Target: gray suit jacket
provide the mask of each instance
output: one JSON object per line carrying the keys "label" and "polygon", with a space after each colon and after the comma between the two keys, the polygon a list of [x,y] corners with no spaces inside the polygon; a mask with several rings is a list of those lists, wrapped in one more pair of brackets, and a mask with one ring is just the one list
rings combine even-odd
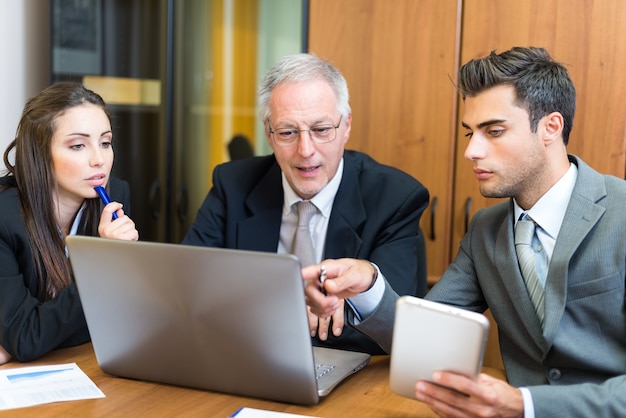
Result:
{"label": "gray suit jacket", "polygon": [[[578,177],[570,200],[549,267],[546,288],[546,325],[542,331],[518,267],[514,246],[513,202],[504,203],[479,211],[473,218],[468,232],[462,241],[455,260],[425,298],[480,312],[490,308],[498,325],[501,351],[509,383],[530,388],[537,417],[609,417],[626,416],[626,317],[625,294],[626,264],[626,182],[617,178],[599,174],[578,158],[569,156],[578,167]],[[391,323],[397,296],[389,287],[375,313],[356,327],[389,350],[391,345]]]}

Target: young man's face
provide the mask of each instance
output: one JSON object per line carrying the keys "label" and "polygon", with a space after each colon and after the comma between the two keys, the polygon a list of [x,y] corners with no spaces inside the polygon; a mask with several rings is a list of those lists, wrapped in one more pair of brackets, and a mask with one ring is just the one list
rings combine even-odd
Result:
{"label": "young man's face", "polygon": [[515,104],[516,95],[513,86],[501,85],[487,90],[473,97],[466,97],[462,124],[468,131],[469,140],[465,152],[465,158],[472,161],[474,173],[479,182],[480,191],[483,196],[496,198],[507,197],[523,198],[533,195],[535,190],[541,190],[544,186],[542,182],[548,169],[548,162],[545,145],[542,140],[543,118],[536,133],[531,132],[529,113]]}

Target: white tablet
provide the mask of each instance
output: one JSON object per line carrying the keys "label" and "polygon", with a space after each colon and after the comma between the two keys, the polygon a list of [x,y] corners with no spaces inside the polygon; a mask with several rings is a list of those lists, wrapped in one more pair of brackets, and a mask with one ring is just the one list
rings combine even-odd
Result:
{"label": "white tablet", "polygon": [[484,315],[443,304],[409,296],[401,296],[397,302],[390,365],[390,386],[393,392],[411,398],[415,398],[415,385],[418,380],[432,380],[432,374],[436,371],[448,370],[474,377],[480,372],[488,335],[489,321]]}

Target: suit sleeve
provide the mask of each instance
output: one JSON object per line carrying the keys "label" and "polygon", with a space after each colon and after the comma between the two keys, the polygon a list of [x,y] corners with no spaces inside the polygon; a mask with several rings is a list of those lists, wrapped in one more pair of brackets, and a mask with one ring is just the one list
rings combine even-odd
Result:
{"label": "suit sleeve", "polygon": [[626,376],[618,376],[607,380],[601,384],[586,383],[558,386],[545,385],[528,387],[532,396],[536,417],[589,417],[606,418],[626,416]]}
{"label": "suit sleeve", "polygon": [[30,252],[25,235],[8,232],[3,222],[0,226],[0,343],[17,361],[30,361],[38,358],[56,348],[81,344],[89,340],[89,334],[75,284],[71,284],[62,290],[56,299],[40,302],[35,296],[37,287],[35,274],[30,257]]}
{"label": "suit sleeve", "polygon": [[348,323],[360,332],[374,341],[388,354],[391,352],[391,344],[393,335],[393,325],[395,317],[395,307],[399,296],[390,286],[386,281],[385,284],[385,291],[381,300],[373,313],[363,320],[358,320],[352,309],[346,309]]}
{"label": "suit sleeve", "polygon": [[23,362],[34,360],[57,348],[73,346],[89,341],[89,335],[80,301],[75,283],[65,287],[57,298],[42,303],[36,298],[32,296],[24,286],[22,275],[0,277],[0,317],[4,322],[0,327],[2,334],[2,345],[11,356],[18,361]]}
{"label": "suit sleeve", "polygon": [[[360,254],[358,258],[364,258],[377,264],[384,276],[395,292],[401,295],[423,296],[426,288],[425,277],[418,277],[418,270],[417,241],[420,233],[419,224],[421,215],[427,206],[429,197],[426,189],[421,186],[414,189],[400,205],[394,208],[392,217],[380,227],[373,239],[373,245],[370,254]],[[364,236],[364,244],[370,239]],[[377,214],[370,214],[371,217]]]}

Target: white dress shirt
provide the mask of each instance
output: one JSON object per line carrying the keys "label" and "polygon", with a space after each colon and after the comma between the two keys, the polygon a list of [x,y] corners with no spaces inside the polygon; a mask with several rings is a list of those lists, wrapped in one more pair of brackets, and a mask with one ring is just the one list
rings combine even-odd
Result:
{"label": "white dress shirt", "polygon": [[[315,259],[317,263],[323,260],[328,225],[333,203],[342,179],[344,163],[342,158],[335,175],[331,180],[311,201],[317,208],[319,212],[313,215],[309,225],[313,244],[315,251]],[[290,253],[298,221],[297,211],[294,204],[302,200],[293,190],[289,184],[284,174],[282,174],[282,183],[284,194],[284,200],[280,235],[277,253]],[[348,300],[357,316],[371,314],[384,293],[384,276],[375,264],[374,266],[378,271],[378,279],[372,289],[365,293],[356,296]],[[360,303],[357,310],[352,303]]]}
{"label": "white dress shirt", "polygon": [[[320,262],[323,256],[329,220],[332,209],[333,203],[341,181],[343,173],[343,160],[342,158],[335,175],[323,189],[310,200],[315,205],[318,210],[311,219],[309,225],[311,233],[312,242],[315,250],[315,258],[316,262]],[[294,236],[298,223],[298,217],[297,210],[294,204],[302,200],[293,190],[289,184],[283,172],[282,175],[282,185],[284,193],[284,199],[280,235],[277,252],[286,254],[291,252]]]}

